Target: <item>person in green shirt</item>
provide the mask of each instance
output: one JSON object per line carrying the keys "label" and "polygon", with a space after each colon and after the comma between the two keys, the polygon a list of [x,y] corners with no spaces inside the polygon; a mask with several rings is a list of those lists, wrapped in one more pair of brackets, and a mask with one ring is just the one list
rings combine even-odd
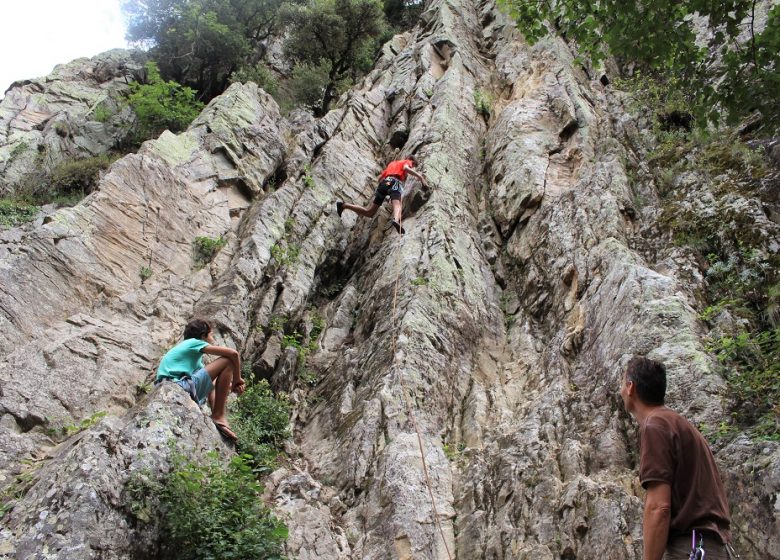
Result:
{"label": "person in green shirt", "polygon": [[[156,382],[169,381],[175,382],[187,391],[193,399],[200,404],[208,401],[212,413],[211,418],[221,434],[233,442],[238,438],[229,426],[227,416],[227,399],[230,392],[243,393],[246,388],[246,383],[241,377],[240,357],[237,351],[231,348],[215,345],[211,326],[208,321],[201,319],[194,319],[187,324],[184,330],[183,340],[167,352],[162,359],[157,371]],[[203,354],[215,355],[219,357],[204,366]]]}

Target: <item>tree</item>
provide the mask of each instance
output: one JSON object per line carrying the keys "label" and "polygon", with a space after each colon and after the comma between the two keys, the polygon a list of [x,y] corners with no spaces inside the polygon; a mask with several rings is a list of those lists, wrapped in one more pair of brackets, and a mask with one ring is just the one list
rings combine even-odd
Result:
{"label": "tree", "polygon": [[153,61],[146,64],[147,74],[146,84],[135,82],[130,85],[131,92],[128,101],[138,119],[138,136],[140,140],[151,138],[156,136],[166,129],[176,132],[184,130],[190,124],[203,108],[203,104],[196,99],[194,90],[172,81],[164,81],[161,77],[157,66]]}
{"label": "tree", "polygon": [[262,52],[264,44],[278,27],[278,10],[282,0],[123,0],[122,8],[128,19],[128,40],[142,46],[150,47],[153,58],[158,63],[162,76],[196,89],[201,100],[207,101],[224,91],[229,84],[229,76],[243,66],[251,66],[255,55]]}
{"label": "tree", "polygon": [[389,23],[394,29],[403,30],[413,27],[423,10],[424,5],[422,0],[383,0],[384,12]]}
{"label": "tree", "polygon": [[356,81],[361,74],[370,69],[380,39],[387,28],[381,0],[309,0],[304,4],[288,4],[284,6],[282,17],[290,32],[286,45],[286,51],[297,63],[306,63],[309,68],[318,68],[327,73],[327,83],[323,86],[319,102],[314,108],[318,116],[325,113],[342,88]]}
{"label": "tree", "polygon": [[[724,115],[729,122],[735,122],[757,110],[761,112],[766,122],[773,124],[780,122],[780,96],[776,94],[780,79],[780,59],[777,54],[780,43],[780,5],[771,9],[767,25],[760,34],[754,30],[756,0],[723,0],[716,2],[705,0],[600,0],[596,2],[582,2],[578,0],[503,0],[528,41],[534,43],[548,33],[548,24],[565,38],[575,40],[578,50],[596,63],[608,56],[614,56],[619,63],[635,63],[643,70],[677,78],[677,83],[684,84],[693,103],[692,110],[700,123],[719,122]],[[706,37],[698,37],[694,26],[697,21],[707,27]],[[740,35],[747,36],[747,40],[740,40]]]}

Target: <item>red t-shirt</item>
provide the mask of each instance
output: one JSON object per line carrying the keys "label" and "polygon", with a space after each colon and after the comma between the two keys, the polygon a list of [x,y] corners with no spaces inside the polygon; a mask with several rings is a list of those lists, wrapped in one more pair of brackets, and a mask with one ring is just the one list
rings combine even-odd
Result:
{"label": "red t-shirt", "polygon": [[396,176],[402,181],[406,181],[407,173],[404,169],[405,166],[414,167],[414,164],[411,160],[408,159],[404,160],[400,160],[392,161],[384,170],[380,176],[379,181],[391,175]]}
{"label": "red t-shirt", "polygon": [[723,543],[730,542],[730,517],[728,503],[722,482],[709,445],[697,429],[675,411],[663,407],[653,411],[640,428],[640,460],[639,475],[641,484],[646,488],[649,482],[658,481],[671,485],[671,517],[669,538],[689,534],[692,529],[705,529],[718,533]]}

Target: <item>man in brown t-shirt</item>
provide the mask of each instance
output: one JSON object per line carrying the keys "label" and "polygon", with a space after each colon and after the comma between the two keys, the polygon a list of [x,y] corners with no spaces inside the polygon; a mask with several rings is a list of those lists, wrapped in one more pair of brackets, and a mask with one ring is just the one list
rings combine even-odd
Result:
{"label": "man in brown t-shirt", "polygon": [[686,559],[701,546],[708,560],[731,559],[729,508],[722,482],[708,444],[694,426],[679,414],[665,407],[666,375],[664,364],[640,357],[633,357],[628,364],[620,391],[626,410],[634,416],[640,426],[640,458],[639,475],[642,486],[647,490],[643,521],[644,549],[643,560],[667,560]]}

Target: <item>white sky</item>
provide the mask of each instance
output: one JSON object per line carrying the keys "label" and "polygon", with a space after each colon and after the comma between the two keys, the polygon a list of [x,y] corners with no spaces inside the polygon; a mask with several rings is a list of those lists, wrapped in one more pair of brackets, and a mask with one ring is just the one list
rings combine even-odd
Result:
{"label": "white sky", "polygon": [[113,48],[126,48],[125,25],[121,14],[119,0],[0,0],[0,99],[13,81],[44,76],[50,73],[55,65],[68,62],[79,57],[89,57]]}

